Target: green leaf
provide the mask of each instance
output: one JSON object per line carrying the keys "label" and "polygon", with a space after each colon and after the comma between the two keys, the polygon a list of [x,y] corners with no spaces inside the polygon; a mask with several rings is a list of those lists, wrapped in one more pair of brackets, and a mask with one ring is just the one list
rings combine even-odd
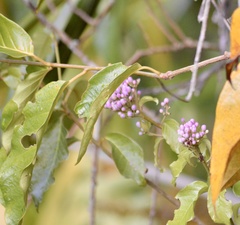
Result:
{"label": "green leaf", "polygon": [[[0,169],[0,187],[2,194],[4,206],[6,209],[5,213],[7,225],[15,225],[19,224],[25,212],[27,201],[28,186],[29,187],[32,169],[32,164],[35,160],[36,154],[49,119],[62,91],[63,91],[67,83],[64,80],[50,83],[42,88],[40,91],[36,93],[35,102],[28,102],[23,111],[24,118],[23,123],[15,126],[13,132],[11,150],[6,159],[3,163]],[[35,143],[26,142],[31,137],[35,137]],[[29,143],[29,145],[25,144]]]}
{"label": "green leaf", "polygon": [[43,195],[54,181],[53,173],[55,169],[61,162],[67,158],[68,154],[67,142],[66,137],[67,132],[63,124],[63,116],[61,116],[59,112],[54,112],[49,122],[48,129],[44,135],[43,139],[37,154],[37,160],[35,164],[33,169],[33,173],[31,181],[31,194],[33,198],[35,204],[37,208],[42,200]]}
{"label": "green leaf", "polygon": [[140,119],[140,123],[141,131],[145,132],[143,133],[148,133],[152,125],[150,122],[144,119]]}
{"label": "green leaf", "polygon": [[176,120],[171,119],[167,119],[165,120],[164,121],[162,130],[162,134],[167,143],[175,153],[179,154],[179,153],[183,147],[183,146],[178,140],[178,135],[177,130],[179,129],[179,125]]}
{"label": "green leaf", "polygon": [[211,193],[209,189],[208,196],[208,200],[207,205],[209,214],[212,219],[215,223],[225,224],[226,225],[230,225],[230,219],[232,216],[233,215],[232,206],[231,202],[226,200],[225,195],[226,190],[222,191],[219,196],[215,204],[215,208],[213,205],[211,195]]}
{"label": "green leaf", "polygon": [[159,104],[159,100],[156,98],[151,97],[153,96],[145,96],[141,98],[139,102],[139,106],[142,107],[145,103],[150,102],[155,102],[157,106]]}
{"label": "green leaf", "polygon": [[139,64],[135,64],[129,67],[122,65],[122,63],[116,63],[105,68],[93,76],[90,80],[87,89],[84,93],[81,101],[76,104],[75,111],[80,117],[87,117],[87,121],[85,127],[84,135],[83,136],[79,153],[77,163],[81,160],[85,153],[92,136],[94,125],[100,113],[106,102],[119,85],[128,77],[138,70],[141,66]]}
{"label": "green leaf", "polygon": [[234,194],[239,197],[240,197],[240,181],[239,181],[234,184],[232,189]]}
{"label": "green leaf", "polygon": [[211,147],[211,143],[209,139],[205,138],[201,139],[201,140],[199,144],[199,147],[200,151],[204,157],[204,158],[207,162],[210,158]]}
{"label": "green leaf", "polygon": [[27,56],[31,56],[34,55],[34,50],[30,36],[17,24],[3,16],[4,15],[0,14],[0,31],[1,29],[0,36],[0,52],[1,52],[15,58],[19,58]]}
{"label": "green leaf", "polygon": [[146,183],[144,176],[146,169],[144,163],[143,155],[143,151],[141,147],[134,141],[128,137],[118,133],[113,133],[108,135],[107,135],[106,139],[111,143],[112,147],[112,155],[116,165],[119,171],[124,177],[133,179],[137,184],[141,185],[145,185]]}
{"label": "green leaf", "polygon": [[196,181],[192,183],[191,183],[181,190],[179,192],[175,198],[180,200],[180,205],[179,209],[175,210],[174,214],[174,218],[172,221],[168,221],[167,225],[179,225],[179,224],[183,225],[194,218],[194,208],[197,200],[201,194],[207,191],[208,187],[208,185],[204,182],[200,181]]}
{"label": "green leaf", "polygon": [[21,69],[20,67],[12,66],[10,66],[6,64],[0,66],[1,74],[0,72],[1,77],[7,86],[12,89],[16,89],[21,79],[22,74]]}
{"label": "green leaf", "polygon": [[43,0],[38,0],[37,5],[37,9],[39,9],[43,2]]}
{"label": "green leaf", "polygon": [[39,88],[42,81],[45,76],[49,71],[49,69],[42,68],[36,67],[31,67],[31,72],[27,75],[26,79],[21,82],[18,86],[16,91],[12,99],[8,103],[5,107],[2,114],[2,128],[4,132],[3,131],[2,140],[2,144],[7,152],[9,152],[11,148],[11,143],[13,130],[16,125],[21,123],[23,119],[22,111],[25,106],[28,102],[33,100],[36,92]]}
{"label": "green leaf", "polygon": [[240,214],[239,216],[240,203],[233,205],[232,210],[233,210],[234,224],[240,224]]}
{"label": "green leaf", "polygon": [[195,156],[194,155],[188,148],[184,148],[179,154],[177,160],[170,164],[170,169],[173,177],[172,182],[175,186],[176,183],[176,180],[179,176],[183,170],[187,163],[190,163],[190,159]]}

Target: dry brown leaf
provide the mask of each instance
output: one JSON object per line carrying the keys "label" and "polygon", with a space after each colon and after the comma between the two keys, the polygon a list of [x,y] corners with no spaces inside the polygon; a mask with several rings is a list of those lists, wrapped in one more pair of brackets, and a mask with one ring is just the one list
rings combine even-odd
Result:
{"label": "dry brown leaf", "polygon": [[226,187],[230,186],[238,180],[239,180],[240,160],[240,63],[237,70],[231,73],[233,89],[229,82],[226,82],[225,86],[224,86],[219,98],[216,110],[216,115],[214,127],[213,131],[212,146],[212,151],[210,172],[211,176],[210,179],[211,187],[211,191],[213,203],[215,203],[221,190]]}

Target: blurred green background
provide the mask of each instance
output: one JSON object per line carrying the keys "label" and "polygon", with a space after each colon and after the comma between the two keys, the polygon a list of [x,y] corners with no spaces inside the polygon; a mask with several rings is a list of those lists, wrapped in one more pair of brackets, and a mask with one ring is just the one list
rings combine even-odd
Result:
{"label": "blurred green background", "polygon": [[[74,9],[81,9],[96,19],[111,3],[112,7],[96,27],[91,26],[75,15],[67,0],[47,0],[42,2],[39,12],[44,14],[46,18],[60,30],[67,33],[72,39],[80,41],[79,47],[90,61],[100,66],[105,66],[110,63],[120,62],[127,63],[136,51],[149,48],[168,47],[173,45],[159,27],[159,23],[169,31],[176,39],[176,44],[182,43],[188,39],[197,42],[202,25],[196,20],[202,1],[184,0],[173,1],[165,0],[161,1],[162,10],[158,0],[133,0],[129,1],[125,0],[68,0],[74,5]],[[87,155],[83,162],[74,167],[78,146],[74,146],[70,153],[69,159],[56,171],[56,182],[46,194],[38,213],[31,203],[23,225],[82,225],[89,224],[89,201],[91,170],[91,153]],[[132,182],[121,177],[112,163],[104,157],[100,161],[100,167],[97,190],[97,211],[96,224],[128,224],[149,224],[149,210],[153,194],[151,188],[139,188]],[[206,124],[210,132],[209,136],[210,140],[214,121],[215,109],[219,93],[226,79],[223,67],[211,73],[207,74],[215,65],[210,65],[204,68],[199,69],[197,91],[191,101],[187,103],[178,100],[166,93],[156,80],[145,77],[141,78],[140,88],[143,94],[150,95],[157,97],[161,100],[167,97],[171,99],[171,114],[178,122],[183,117],[187,119],[194,118],[202,124]],[[22,1],[10,0],[0,0],[0,13],[15,21],[25,29],[32,37],[37,55],[48,61],[54,61],[53,35],[50,30],[41,24],[25,5]],[[196,46],[186,47],[178,51],[171,51],[167,50],[157,54],[153,54],[139,58],[138,62],[162,72],[170,71],[193,64],[196,48]],[[146,161],[153,162],[153,153],[154,139],[146,136],[138,137],[138,131],[135,125],[136,120],[123,120],[105,111],[106,115],[112,117],[101,131],[102,134],[115,131],[126,133],[144,147]],[[201,61],[224,53],[219,46],[220,40],[226,40],[225,51],[229,50],[228,37],[228,31],[223,35],[214,7],[212,5],[206,35],[206,41],[210,43],[210,49],[203,49]],[[180,75],[171,80],[163,81],[165,87],[183,99],[188,90],[191,72]],[[172,219],[174,207],[160,196],[157,199],[157,210],[154,224],[166,224],[166,220]],[[16,81],[14,72],[11,73],[12,80],[0,79],[0,104],[1,110],[14,92],[14,87],[9,87],[9,82]],[[59,42],[59,47],[61,62],[65,63],[84,64],[82,60],[73,55],[63,43]],[[161,152],[161,167],[167,170],[169,165],[176,157],[163,142]],[[183,172],[195,179],[206,179],[206,175],[201,166],[192,167],[188,166]],[[87,84],[88,77],[84,77],[76,87],[76,94],[71,96],[69,105],[73,108]],[[165,13],[177,24],[187,38],[183,40],[179,39],[171,28]],[[198,204],[197,213],[207,224],[212,224],[207,215],[203,198]],[[222,8],[228,18],[232,12],[237,5],[237,1],[228,1]],[[169,194],[175,195],[178,189],[163,181],[163,189],[167,190]],[[77,74],[76,70],[66,69],[63,71],[63,78],[68,79]],[[156,119],[160,118],[157,113],[159,106],[148,104],[149,108]],[[52,70],[44,82],[48,82],[57,78],[56,70]],[[31,1],[36,5],[39,1]],[[1,78],[5,75],[0,71]]]}

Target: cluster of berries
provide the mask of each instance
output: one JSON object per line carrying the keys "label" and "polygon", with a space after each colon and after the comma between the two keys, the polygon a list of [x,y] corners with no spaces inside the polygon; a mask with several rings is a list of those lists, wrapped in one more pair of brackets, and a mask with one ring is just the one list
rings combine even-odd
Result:
{"label": "cluster of berries", "polygon": [[105,108],[110,109],[113,111],[118,112],[118,115],[122,118],[132,117],[137,116],[140,112],[136,103],[138,102],[139,97],[141,93],[140,91],[137,91],[137,87],[140,82],[140,79],[135,80],[131,77],[128,77],[115,91],[108,100],[105,105]]}
{"label": "cluster of berries", "polygon": [[[140,119],[142,120],[136,122],[136,126],[140,129],[139,134],[140,136],[144,134],[148,133],[151,127],[151,123],[143,119]],[[169,108],[170,110],[169,101],[169,100],[170,99],[166,98],[161,102],[161,107],[159,111],[161,115],[162,114],[164,116],[170,115]]]}
{"label": "cluster of berries", "polygon": [[159,111],[161,114],[165,115],[169,115],[170,114],[169,111],[170,107],[169,104],[169,100],[170,99],[166,98],[161,102],[161,107]]}
{"label": "cluster of berries", "polygon": [[187,122],[186,123],[184,119],[182,119],[182,123],[179,128],[178,131],[179,138],[178,139],[179,142],[188,147],[196,145],[204,135],[205,135],[209,132],[208,131],[205,124],[200,127],[198,122],[197,122],[193,119],[191,119]]}
{"label": "cluster of berries", "polygon": [[141,136],[146,133],[148,133],[151,126],[151,124],[147,121],[143,119],[140,119],[142,120],[136,122],[136,126],[138,127],[140,131],[139,130],[139,135]]}

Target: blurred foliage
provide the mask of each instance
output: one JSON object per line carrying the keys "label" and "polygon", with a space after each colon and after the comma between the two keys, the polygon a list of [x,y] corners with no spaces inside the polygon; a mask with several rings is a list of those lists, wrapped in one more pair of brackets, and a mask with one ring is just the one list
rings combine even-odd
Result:
{"label": "blurred foliage", "polygon": [[[80,40],[80,48],[88,56],[89,60],[103,67],[110,63],[121,62],[125,64],[137,50],[144,49],[149,47],[169,45],[169,41],[159,28],[148,8],[145,0],[116,1],[111,9],[96,28],[92,28],[68,7],[65,0],[55,0],[53,10],[49,7],[52,1],[45,0],[39,10],[52,24],[75,40]],[[74,166],[77,157],[75,152],[71,152],[70,158],[58,169],[55,183],[46,194],[38,214],[31,204],[23,225],[42,225],[89,224],[89,215],[88,211],[91,168],[89,156],[79,166]],[[101,160],[98,180],[97,197],[97,224],[146,224],[149,220],[149,210],[151,198],[151,190],[147,188],[139,188],[130,181],[123,179],[112,164],[105,160]],[[194,118],[201,123],[207,124],[210,131],[209,138],[213,126],[216,103],[219,93],[225,81],[225,74],[223,69],[210,75],[202,87],[189,103],[180,102],[165,92],[155,80],[144,77],[141,81],[140,88],[143,93],[150,93],[162,100],[166,96],[171,98],[171,111],[172,117],[179,121],[183,117],[187,119]],[[22,1],[10,0],[1,0],[0,5],[0,13],[17,22],[27,31],[32,38],[37,55],[48,61],[55,61],[54,44],[58,44],[61,62],[76,64],[85,64],[75,55],[44,26],[39,22]],[[185,35],[197,41],[201,26],[197,19],[201,1],[185,0],[171,1],[163,0],[163,5],[170,16],[181,28]],[[161,53],[143,57],[138,60],[140,64],[152,67],[162,72],[173,70],[193,64],[196,47],[182,49],[178,51],[165,51]],[[154,143],[153,138],[144,136],[139,138],[135,120],[123,120],[116,115],[105,113],[103,119],[105,125],[101,130],[102,135],[110,132],[121,132],[127,134],[141,145],[144,150],[145,158],[153,162],[153,150]],[[109,4],[110,0],[89,0],[81,1],[73,0],[72,3],[76,9],[81,9],[91,16],[96,17]],[[164,85],[172,91],[183,96],[187,91],[191,73],[178,75],[172,80],[163,81]],[[154,224],[166,224],[166,221],[172,218],[173,207],[159,196],[157,203],[158,207],[157,218]],[[73,87],[73,91],[69,99],[69,108],[73,109],[86,87],[88,78],[93,74],[88,73]],[[206,36],[206,40],[217,45],[219,40],[218,25],[211,20],[215,12],[212,6]],[[163,142],[161,146],[161,156],[160,160],[163,168],[167,167],[176,157]],[[0,99],[1,113],[3,107],[12,95],[14,91],[6,85],[6,81],[0,80],[0,87],[1,92]],[[169,27],[168,22],[159,9],[156,1],[149,1],[157,18],[164,26]],[[206,176],[201,167],[186,167],[184,172],[189,175],[202,178]],[[221,54],[217,47],[203,50],[202,60]],[[210,225],[210,221],[204,213],[202,200],[197,204],[199,215]],[[57,70],[53,69],[44,80],[45,83],[57,79]],[[68,80],[76,74],[76,70],[64,69],[62,76]],[[237,1],[229,1],[229,5],[226,9],[227,18],[236,7]],[[200,76],[212,66],[198,70]],[[71,127],[72,121],[65,119],[65,127]],[[148,104],[149,108],[153,110],[159,109],[153,104]],[[178,189],[172,188],[170,193],[175,194]],[[26,68],[17,67],[21,72]],[[86,40],[87,32],[92,32]],[[0,71],[1,78],[4,71]],[[167,191],[171,189],[166,186]]]}

